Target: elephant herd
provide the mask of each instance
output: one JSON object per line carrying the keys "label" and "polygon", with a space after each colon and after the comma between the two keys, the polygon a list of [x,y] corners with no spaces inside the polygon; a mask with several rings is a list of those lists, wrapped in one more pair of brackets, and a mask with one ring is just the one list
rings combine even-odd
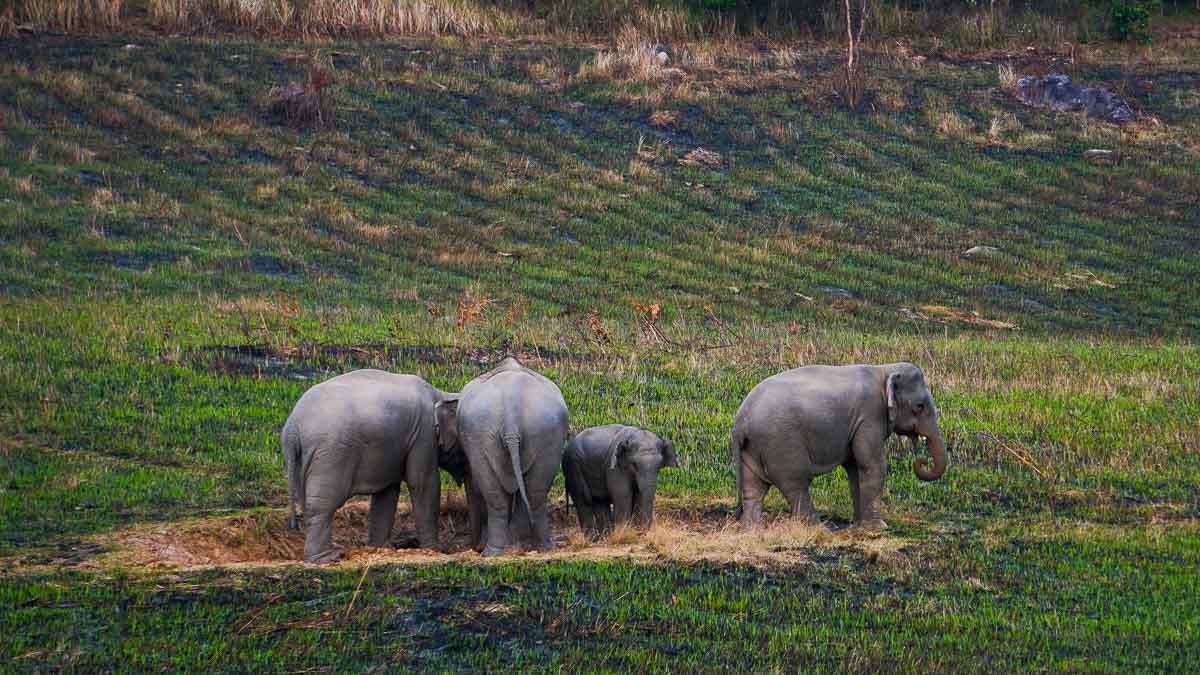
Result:
{"label": "elephant herd", "polygon": [[[679,466],[675,444],[651,432],[632,426],[613,424],[585,429],[568,442],[568,408],[556,384],[509,356],[495,368],[469,382],[458,394],[442,392],[418,376],[371,370],[357,370],[320,383],[303,393],[283,427],[281,438],[288,481],[288,528],[298,528],[300,508],[306,533],[304,560],[317,563],[337,561],[341,554],[332,544],[332,516],[352,495],[371,495],[367,543],[385,547],[393,526],[401,482],[407,484],[420,547],[437,548],[441,469],[467,490],[471,543],[486,556],[501,555],[518,539],[540,549],[552,549],[548,515],[548,491],[560,468],[582,528],[595,535],[631,519],[643,526],[651,525],[658,471]],[[751,527],[759,523],[764,495],[772,484],[780,489],[796,517],[816,522],[809,487],[813,477],[843,466],[849,478],[856,525],[881,529],[880,498],[887,465],[883,442],[892,433],[928,440],[933,465],[918,459],[915,472],[923,481],[940,478],[948,461],[934,405],[920,369],[909,362],[888,365],[808,366],[781,373],[758,383],[737,411],[732,436],[741,525]]]}

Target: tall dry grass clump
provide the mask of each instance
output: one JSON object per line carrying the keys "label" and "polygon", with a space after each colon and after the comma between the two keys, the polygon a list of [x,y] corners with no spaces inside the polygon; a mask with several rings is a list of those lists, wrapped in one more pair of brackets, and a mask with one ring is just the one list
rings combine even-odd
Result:
{"label": "tall dry grass clump", "polygon": [[576,33],[595,35],[614,35],[630,24],[635,26],[650,39],[656,41],[681,40],[719,31],[722,25],[718,16],[715,22],[689,10],[685,3],[651,2],[644,0],[550,0],[537,3],[537,20],[547,32]]}
{"label": "tall dry grass clump", "polygon": [[373,37],[395,35],[478,35],[496,32],[499,22],[495,14],[467,0],[310,0],[303,2],[296,0],[149,0],[148,8],[151,20],[159,29],[182,30],[203,30],[215,24],[223,28],[269,35],[297,35],[305,37]]}
{"label": "tall dry grass clump", "polygon": [[670,57],[665,51],[661,51],[656,43],[631,24],[627,24],[618,35],[613,48],[599,51],[590,63],[585,63],[580,67],[579,74],[580,78],[595,77],[606,77],[632,80],[649,81],[663,79],[682,72],[679,68],[670,66]]}
{"label": "tall dry grass clump", "polygon": [[9,37],[16,35],[17,31],[16,14],[13,6],[9,5],[0,11],[0,38]]}
{"label": "tall dry grass clump", "polygon": [[121,21],[125,8],[125,0],[27,0],[18,4],[15,14],[8,10],[9,16],[17,24],[26,25],[38,32],[54,32],[75,33],[113,31],[121,28]]}

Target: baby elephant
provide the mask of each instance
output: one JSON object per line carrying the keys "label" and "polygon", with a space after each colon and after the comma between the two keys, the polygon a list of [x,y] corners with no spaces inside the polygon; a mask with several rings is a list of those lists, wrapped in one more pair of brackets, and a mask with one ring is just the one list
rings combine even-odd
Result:
{"label": "baby elephant", "polygon": [[592,534],[597,534],[629,520],[631,514],[637,514],[639,524],[647,527],[652,523],[657,477],[660,468],[678,467],[676,450],[672,442],[653,433],[636,427],[614,424],[585,429],[570,442],[562,457],[567,490],[576,507],[581,527]]}
{"label": "baby elephant", "polygon": [[331,562],[341,557],[331,542],[332,515],[353,495],[372,494],[368,525],[370,546],[385,546],[392,529],[401,481],[408,484],[420,546],[427,548],[437,547],[440,498],[439,466],[450,471],[459,482],[466,478],[467,464],[457,440],[456,402],[458,395],[442,392],[419,377],[374,370],[359,370],[329,379],[309,389],[298,401],[282,429],[281,440],[288,477],[290,528],[296,528],[296,505],[301,505],[307,531],[303,557],[309,562]]}

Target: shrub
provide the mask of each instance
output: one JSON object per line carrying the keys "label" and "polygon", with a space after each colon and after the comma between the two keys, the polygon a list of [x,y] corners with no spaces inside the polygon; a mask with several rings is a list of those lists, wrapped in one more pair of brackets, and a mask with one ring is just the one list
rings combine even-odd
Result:
{"label": "shrub", "polygon": [[1113,0],[1110,5],[1108,15],[1109,31],[1113,38],[1120,41],[1131,41],[1143,44],[1150,42],[1149,26],[1150,18],[1150,9],[1143,3],[1124,0]]}
{"label": "shrub", "polygon": [[308,67],[306,82],[291,81],[286,86],[271,93],[272,100],[268,109],[268,115],[276,121],[297,128],[327,128],[333,126],[334,116],[327,89],[335,81],[331,64],[314,63]]}

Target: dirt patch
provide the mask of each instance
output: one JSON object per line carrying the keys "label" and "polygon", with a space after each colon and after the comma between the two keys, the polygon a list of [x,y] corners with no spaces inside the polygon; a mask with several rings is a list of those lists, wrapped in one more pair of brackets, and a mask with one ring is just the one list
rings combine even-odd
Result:
{"label": "dirt patch", "polygon": [[[818,562],[847,555],[869,562],[908,568],[907,541],[890,536],[870,535],[845,528],[832,532],[824,527],[799,524],[782,515],[769,519],[766,526],[752,531],[741,531],[727,507],[698,506],[668,502],[661,504],[654,528],[645,532],[622,528],[597,541],[585,536],[564,504],[558,502],[550,511],[556,549],[548,552],[516,552],[499,560],[613,559],[691,562],[703,561],[765,565],[789,565]],[[188,568],[221,566],[290,564],[302,562],[303,531],[285,529],[283,509],[255,511],[188,522],[140,526],[113,533],[98,541],[111,551],[83,563],[88,567],[135,566],[150,568]],[[408,506],[402,504],[388,549],[366,547],[367,499],[355,499],[336,513],[333,542],[346,553],[341,565],[483,561],[469,545],[467,508],[461,494],[451,493],[443,500],[440,550],[417,549],[415,529]]]}

